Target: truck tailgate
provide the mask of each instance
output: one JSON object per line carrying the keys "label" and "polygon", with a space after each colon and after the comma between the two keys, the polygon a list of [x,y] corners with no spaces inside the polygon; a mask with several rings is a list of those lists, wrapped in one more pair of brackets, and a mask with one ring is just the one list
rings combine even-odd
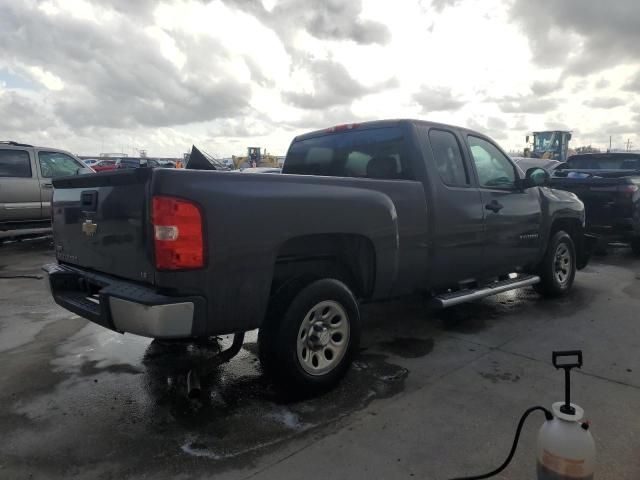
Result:
{"label": "truck tailgate", "polygon": [[55,179],[52,206],[52,217],[56,256],[60,262],[93,270],[123,278],[142,282],[153,283],[153,264],[148,221],[148,193],[152,173],[151,169],[140,168]]}

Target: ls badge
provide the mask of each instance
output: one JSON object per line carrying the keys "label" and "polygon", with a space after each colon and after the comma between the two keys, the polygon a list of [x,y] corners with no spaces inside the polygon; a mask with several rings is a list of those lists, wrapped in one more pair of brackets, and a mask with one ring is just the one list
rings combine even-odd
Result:
{"label": "ls badge", "polygon": [[82,232],[86,235],[90,237],[94,235],[96,233],[98,225],[94,223],[91,219],[86,219],[82,225]]}

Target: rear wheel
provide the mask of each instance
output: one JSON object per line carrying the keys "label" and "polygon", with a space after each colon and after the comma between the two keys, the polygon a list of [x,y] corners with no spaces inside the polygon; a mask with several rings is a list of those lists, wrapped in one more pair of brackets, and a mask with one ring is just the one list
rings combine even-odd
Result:
{"label": "rear wheel", "polygon": [[632,252],[636,255],[640,255],[640,237],[634,237],[631,241],[631,246]]}
{"label": "rear wheel", "polygon": [[292,296],[290,303],[283,308],[275,308],[275,312],[280,311],[282,316],[270,317],[260,331],[259,336],[260,359],[266,371],[272,375],[280,384],[304,394],[316,393],[330,389],[337,384],[347,371],[359,344],[360,329],[358,304],[352,293],[344,283],[334,279],[322,279],[311,283]]}
{"label": "rear wheel", "polygon": [[570,235],[563,231],[558,231],[551,238],[544,257],[538,272],[542,281],[534,286],[538,292],[546,296],[555,297],[566,294],[571,288],[574,281],[576,270],[576,260],[575,247]]}

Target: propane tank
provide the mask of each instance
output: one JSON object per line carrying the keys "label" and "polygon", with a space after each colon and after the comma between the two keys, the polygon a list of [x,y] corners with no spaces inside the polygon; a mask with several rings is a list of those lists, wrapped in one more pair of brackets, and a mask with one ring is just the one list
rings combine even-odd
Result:
{"label": "propane tank", "polygon": [[[553,352],[553,363],[556,368],[565,370],[565,402],[557,402],[552,405],[553,418],[545,422],[541,427],[538,438],[537,457],[537,480],[592,480],[595,466],[595,443],[589,429],[589,424],[582,421],[585,411],[577,405],[570,402],[570,370],[575,367],[580,368],[582,364],[582,351],[569,351],[567,352]],[[558,363],[560,358],[577,356],[577,362]]]}

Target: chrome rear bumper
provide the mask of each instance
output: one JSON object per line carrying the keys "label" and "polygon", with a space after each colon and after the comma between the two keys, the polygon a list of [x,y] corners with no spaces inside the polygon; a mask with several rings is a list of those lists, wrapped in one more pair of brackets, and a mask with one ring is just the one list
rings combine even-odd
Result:
{"label": "chrome rear bumper", "polygon": [[153,287],[134,283],[60,264],[50,264],[43,267],[48,276],[48,282],[51,293],[57,304],[97,324],[122,333],[130,333],[147,337],[164,339],[177,338],[187,338],[195,336],[194,327],[196,317],[206,315],[206,300],[200,296],[175,297],[159,294]]}

